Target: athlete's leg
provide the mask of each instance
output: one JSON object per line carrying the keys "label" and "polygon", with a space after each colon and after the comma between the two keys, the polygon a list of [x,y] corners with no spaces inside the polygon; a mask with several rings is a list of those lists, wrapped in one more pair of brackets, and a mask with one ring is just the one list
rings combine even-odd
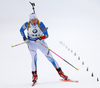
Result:
{"label": "athlete's leg", "polygon": [[[60,68],[58,64],[51,54],[50,50],[49,50],[42,45],[40,44],[38,44],[38,47],[40,50],[46,57],[52,64],[56,69]],[[47,45],[44,41],[41,41],[46,47]]]}
{"label": "athlete's leg", "polygon": [[33,42],[35,41],[31,41],[27,44],[28,46],[28,48],[30,52],[32,59],[32,82],[35,82],[33,83],[37,82],[38,77],[37,74],[37,43]]}
{"label": "athlete's leg", "polygon": [[32,59],[32,71],[36,71],[37,69],[37,45],[34,41],[30,41],[28,44],[28,48],[30,52]]}
{"label": "athlete's leg", "polygon": [[[55,68],[60,76],[66,80],[68,79],[68,76],[64,75],[63,71],[62,70],[59,66],[58,64],[52,56],[50,52],[50,50],[49,50],[42,45],[40,45],[38,46],[41,51],[47,58],[52,64]],[[42,43],[46,46],[47,46],[45,42],[43,40]]]}

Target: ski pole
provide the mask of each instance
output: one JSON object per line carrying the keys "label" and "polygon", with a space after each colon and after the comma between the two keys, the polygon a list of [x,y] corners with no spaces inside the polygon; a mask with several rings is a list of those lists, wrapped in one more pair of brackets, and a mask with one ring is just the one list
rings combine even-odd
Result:
{"label": "ski pole", "polygon": [[23,42],[15,45],[11,45],[11,47],[15,47],[23,44],[26,42]]}
{"label": "ski pole", "polygon": [[39,43],[49,50],[57,56],[63,60],[67,63],[78,71],[80,69],[78,68],[77,68],[71,64],[63,58],[53,51],[46,46],[40,42]]}

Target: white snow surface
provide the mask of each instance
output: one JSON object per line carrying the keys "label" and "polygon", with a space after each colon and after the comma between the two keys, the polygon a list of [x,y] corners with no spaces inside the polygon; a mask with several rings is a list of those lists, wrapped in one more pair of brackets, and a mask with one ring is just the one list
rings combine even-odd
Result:
{"label": "white snow surface", "polygon": [[[64,73],[74,80],[79,80],[79,83],[78,83],[63,82],[59,80],[61,79],[56,71],[52,65],[40,51],[38,49],[38,59],[37,63],[38,67],[38,81],[34,88],[100,88],[100,82],[97,82],[97,78],[100,78],[100,1],[98,0],[76,0],[78,1],[72,0],[30,0],[31,2],[35,2],[36,4],[35,8],[36,10],[37,15],[40,20],[44,22],[44,24],[48,27],[49,37],[46,41],[50,49],[52,50],[58,54],[76,67],[80,69],[79,71],[76,70],[65,62],[56,56],[57,55],[52,54],[55,59],[58,63],[62,69]],[[31,66],[31,57],[26,44],[21,45],[13,48],[11,48],[11,45],[19,44],[19,43],[23,42],[22,38],[19,31],[21,26],[27,21],[29,20],[29,15],[32,11],[31,6],[28,0],[1,0],[0,7],[0,12],[1,10],[0,17],[0,88],[31,88],[32,81]],[[94,77],[91,77],[92,72],[94,75]],[[87,67],[89,68],[89,71],[86,71]],[[74,53],[76,53],[76,56],[74,56]],[[80,60],[78,60],[78,57],[80,57]],[[84,65],[82,65],[82,62],[84,62]],[[71,50],[73,50],[72,54]],[[70,49],[69,51],[67,50]]]}

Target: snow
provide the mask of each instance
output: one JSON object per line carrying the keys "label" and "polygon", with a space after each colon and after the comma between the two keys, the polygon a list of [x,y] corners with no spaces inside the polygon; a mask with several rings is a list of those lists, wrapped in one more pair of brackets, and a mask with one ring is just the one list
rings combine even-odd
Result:
{"label": "snow", "polygon": [[[38,49],[38,83],[33,87],[36,88],[88,88],[99,88],[100,86],[100,82],[97,82],[97,77],[100,78],[100,52],[100,19],[100,1],[98,0],[91,0],[93,1],[87,0],[82,1],[78,0],[77,1],[71,0],[64,0],[60,1],[56,0],[48,0],[50,1],[44,0],[41,1],[37,0],[33,0],[36,4],[36,11],[38,16],[40,20],[42,20],[46,26],[48,26],[49,37],[46,41],[50,49],[51,49],[62,57],[76,67],[80,69],[79,71],[76,70],[65,62],[56,56],[56,55],[52,54],[56,61],[58,62],[62,69],[65,74],[69,76],[69,78],[76,80],[79,80],[79,83],[75,83],[63,82],[59,80],[61,79],[56,71],[52,65]],[[28,16],[32,11],[31,7],[28,0],[21,0],[23,1],[17,0],[10,0],[5,2],[5,0],[1,0],[0,7],[0,11],[3,13],[0,13],[0,66],[0,88],[31,88],[32,81],[31,83],[32,76],[31,73],[31,57],[26,44],[21,45],[13,48],[11,48],[11,45],[14,45],[23,42],[21,36],[19,32],[20,27],[27,21],[28,21]],[[91,77],[92,72],[94,75],[94,77]],[[89,68],[89,71],[86,71],[87,67]],[[78,60],[78,57],[80,57],[80,60]],[[84,62],[84,65],[82,65],[82,62]],[[76,53],[76,56],[73,55]],[[73,50],[73,52],[70,51]]]}

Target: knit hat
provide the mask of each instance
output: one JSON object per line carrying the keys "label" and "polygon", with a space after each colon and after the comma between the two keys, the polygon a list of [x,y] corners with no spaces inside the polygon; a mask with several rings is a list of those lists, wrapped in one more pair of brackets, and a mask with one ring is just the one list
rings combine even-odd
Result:
{"label": "knit hat", "polygon": [[37,18],[36,14],[33,13],[30,15],[29,16],[30,21],[32,19],[36,19]]}

